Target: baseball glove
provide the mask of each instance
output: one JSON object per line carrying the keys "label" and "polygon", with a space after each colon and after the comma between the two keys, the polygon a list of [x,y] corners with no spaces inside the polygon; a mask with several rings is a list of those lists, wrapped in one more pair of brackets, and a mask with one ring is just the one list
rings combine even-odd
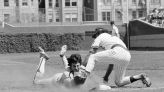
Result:
{"label": "baseball glove", "polygon": [[87,76],[87,74],[85,70],[86,69],[80,68],[79,72],[76,72],[74,75],[74,81],[76,85],[80,85],[85,83]]}

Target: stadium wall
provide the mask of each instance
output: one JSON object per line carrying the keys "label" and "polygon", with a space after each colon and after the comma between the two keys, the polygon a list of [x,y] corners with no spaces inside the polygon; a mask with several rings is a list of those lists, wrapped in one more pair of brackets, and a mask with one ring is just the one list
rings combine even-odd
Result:
{"label": "stadium wall", "polygon": [[129,22],[129,26],[130,42],[130,49],[142,49],[153,50],[153,49],[157,50],[160,49],[158,50],[164,49],[164,28],[157,27],[150,24],[141,20],[136,20]]}

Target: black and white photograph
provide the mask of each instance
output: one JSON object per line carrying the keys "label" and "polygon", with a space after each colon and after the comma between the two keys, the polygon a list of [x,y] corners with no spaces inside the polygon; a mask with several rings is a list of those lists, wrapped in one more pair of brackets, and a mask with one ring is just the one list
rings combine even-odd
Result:
{"label": "black and white photograph", "polygon": [[164,0],[0,0],[0,92],[164,92]]}

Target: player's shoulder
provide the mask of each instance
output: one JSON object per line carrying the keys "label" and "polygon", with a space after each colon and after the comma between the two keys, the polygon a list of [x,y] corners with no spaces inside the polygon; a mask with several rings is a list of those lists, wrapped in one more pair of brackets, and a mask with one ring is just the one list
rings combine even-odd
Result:
{"label": "player's shoulder", "polygon": [[107,33],[103,33],[99,35],[104,38],[104,36],[111,36],[111,34]]}
{"label": "player's shoulder", "polygon": [[112,36],[108,33],[103,33],[99,35],[94,41],[94,43],[101,42],[99,41],[103,40],[107,38],[110,38]]}
{"label": "player's shoulder", "polygon": [[105,38],[109,38],[113,36],[109,33],[104,33],[102,36],[103,40]]}

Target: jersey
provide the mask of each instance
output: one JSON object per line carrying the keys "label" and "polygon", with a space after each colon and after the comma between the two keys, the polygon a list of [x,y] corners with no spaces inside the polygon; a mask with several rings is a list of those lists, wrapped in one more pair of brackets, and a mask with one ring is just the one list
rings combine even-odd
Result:
{"label": "jersey", "polygon": [[[80,76],[79,74],[85,74],[80,72],[84,72],[81,70],[84,70],[84,68],[81,64],[79,71],[79,73],[77,72],[71,73],[70,71],[70,67],[67,67],[67,68],[63,73],[59,73],[55,74],[54,79],[55,82],[65,86],[68,87],[74,87],[77,86],[75,87],[79,86],[74,83],[74,76],[78,76],[79,75]],[[83,77],[85,77],[85,75],[81,75]]]}
{"label": "jersey", "polygon": [[106,50],[109,49],[111,49],[112,46],[116,44],[119,44],[126,48],[127,48],[123,41],[119,38],[115,36],[113,36],[107,33],[103,33],[99,35],[94,41],[91,47],[93,48],[96,47],[101,47]]}

